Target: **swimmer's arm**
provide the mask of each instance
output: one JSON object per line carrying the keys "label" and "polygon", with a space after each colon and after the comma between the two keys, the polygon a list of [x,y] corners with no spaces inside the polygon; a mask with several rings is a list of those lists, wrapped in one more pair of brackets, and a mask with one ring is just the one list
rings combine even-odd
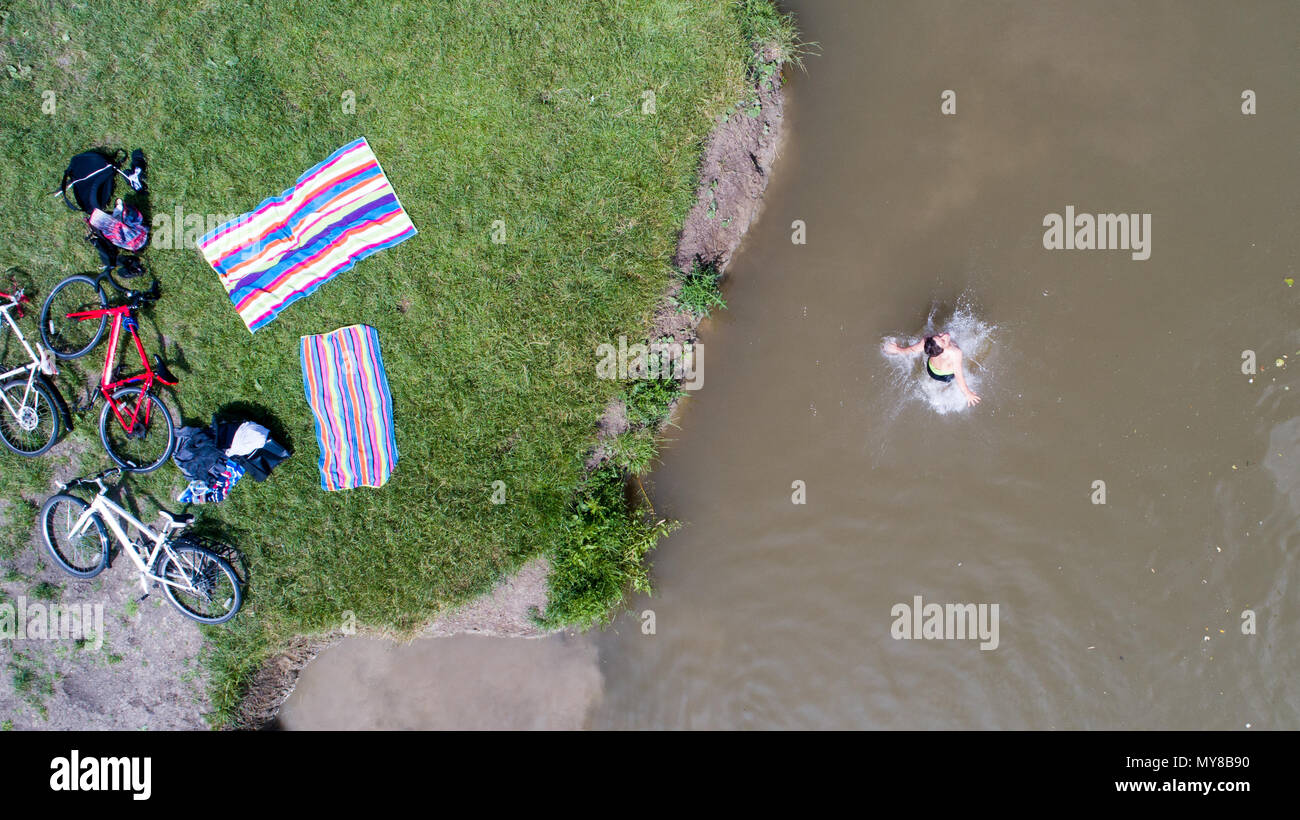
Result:
{"label": "swimmer's arm", "polygon": [[973,406],[981,401],[980,397],[970,390],[966,383],[963,370],[964,366],[963,358],[960,351],[956,350],[957,359],[955,368],[956,382],[959,388],[965,396],[967,400],[968,406]]}
{"label": "swimmer's arm", "polygon": [[885,353],[898,354],[912,354],[921,351],[924,347],[924,340],[907,347],[900,347],[892,341],[886,344],[885,349]]}

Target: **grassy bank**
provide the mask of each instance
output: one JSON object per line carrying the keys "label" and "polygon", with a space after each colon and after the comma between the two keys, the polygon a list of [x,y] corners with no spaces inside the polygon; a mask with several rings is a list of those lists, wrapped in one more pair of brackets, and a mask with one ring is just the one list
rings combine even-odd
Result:
{"label": "grassy bank", "polygon": [[[141,322],[152,351],[160,333],[182,385],[167,401],[180,422],[205,422],[222,405],[246,401],[278,421],[294,454],[265,484],[242,482],[224,504],[195,510],[243,551],[252,583],[244,615],[210,635],[215,721],[227,719],[252,668],[287,635],[338,628],[348,610],[364,625],[410,630],[440,608],[475,596],[539,551],[554,555],[575,603],[556,612],[563,621],[589,623],[643,576],[633,571],[661,530],[611,505],[608,476],[584,483],[583,458],[593,444],[593,421],[625,385],[595,378],[596,346],[622,336],[644,338],[653,307],[668,282],[677,227],[692,202],[699,146],[717,116],[743,98],[753,40],[779,35],[784,24],[764,1],[454,2],[413,9],[316,2],[249,6],[217,0],[197,6],[7,4],[0,32],[1,184],[9,196],[0,223],[8,240],[0,265],[25,270],[43,296],[60,278],[95,267],[78,218],[48,196],[71,154],[98,145],[147,151],[153,214],[228,214],[248,210],[348,140],[367,136],[420,235],[361,263],[252,336],[240,322],[215,276],[195,250],[151,248],[144,256],[166,296]],[[303,396],[296,339],[358,322],[378,328],[393,395],[400,463],[386,488],[322,493],[312,421]],[[33,510],[22,494],[48,495],[52,464],[74,456],[86,472],[108,464],[87,415],[46,460],[30,462],[0,453],[0,497],[8,503],[4,550],[25,550]],[[574,569],[586,531],[578,488],[601,504],[601,540],[618,558]],[[184,481],[167,467],[130,483],[136,494],[172,499]],[[58,384],[71,402],[78,380],[67,366]],[[490,503],[496,481],[506,485],[506,504]],[[102,349],[76,364],[96,369]]]}

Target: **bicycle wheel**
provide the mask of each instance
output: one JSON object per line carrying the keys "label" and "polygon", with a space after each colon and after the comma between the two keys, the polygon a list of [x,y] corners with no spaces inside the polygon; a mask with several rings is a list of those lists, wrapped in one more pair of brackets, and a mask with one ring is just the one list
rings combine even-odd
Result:
{"label": "bicycle wheel", "polygon": [[40,319],[40,331],[42,342],[60,359],[74,359],[86,354],[98,344],[105,332],[107,317],[102,315],[97,322],[90,319],[83,321],[67,318],[67,314],[72,313],[107,308],[107,300],[104,290],[96,280],[84,275],[74,275],[62,281],[51,291],[42,308]]}
{"label": "bicycle wheel", "polygon": [[81,499],[68,494],[57,494],[46,501],[41,512],[41,531],[49,551],[57,566],[67,573],[79,578],[86,579],[96,576],[107,566],[109,557],[109,539],[103,523],[96,514],[75,538],[71,534],[84,512],[91,505]]}
{"label": "bicycle wheel", "polygon": [[[104,402],[99,422],[101,442],[114,462],[127,471],[145,473],[156,470],[169,459],[175,446],[174,425],[171,415],[162,401],[152,393],[148,393],[130,430],[126,430],[113,411],[113,403]],[[141,391],[137,386],[118,389],[113,395],[123,416],[130,420]]]}
{"label": "bicycle wheel", "polygon": [[236,615],[242,604],[242,592],[239,580],[229,563],[210,550],[187,541],[182,537],[170,542],[171,553],[163,552],[164,558],[158,575],[164,579],[163,587],[169,600],[185,616],[201,623],[210,624],[224,623]]}
{"label": "bicycle wheel", "polygon": [[5,398],[18,411],[16,417],[7,406],[0,406],[0,442],[17,454],[29,457],[40,456],[49,450],[57,440],[61,427],[61,411],[54,399],[52,389],[39,377],[31,384],[32,390],[28,393],[26,380],[13,380],[0,386]]}

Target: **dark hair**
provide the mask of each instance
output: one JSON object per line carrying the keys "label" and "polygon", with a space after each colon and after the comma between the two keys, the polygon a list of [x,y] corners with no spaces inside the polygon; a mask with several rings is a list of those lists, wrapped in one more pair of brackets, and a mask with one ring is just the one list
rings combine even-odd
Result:
{"label": "dark hair", "polygon": [[933,357],[942,353],[943,349],[939,344],[934,336],[929,336],[925,338],[924,345],[924,350],[927,355]]}

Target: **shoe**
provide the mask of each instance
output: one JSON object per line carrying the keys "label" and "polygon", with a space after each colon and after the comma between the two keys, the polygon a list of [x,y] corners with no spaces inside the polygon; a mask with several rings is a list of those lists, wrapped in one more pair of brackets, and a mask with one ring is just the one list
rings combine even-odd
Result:
{"label": "shoe", "polygon": [[139,257],[134,255],[128,255],[124,254],[119,257],[118,263],[118,273],[123,278],[136,278],[142,275],[146,272],[144,267]]}

